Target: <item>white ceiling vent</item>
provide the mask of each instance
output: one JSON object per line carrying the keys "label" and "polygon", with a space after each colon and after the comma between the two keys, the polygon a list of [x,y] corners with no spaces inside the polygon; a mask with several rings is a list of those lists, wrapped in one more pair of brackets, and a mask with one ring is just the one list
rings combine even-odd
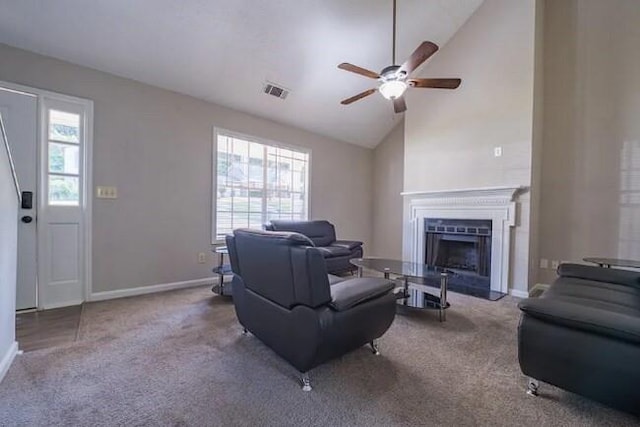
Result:
{"label": "white ceiling vent", "polygon": [[285,99],[291,91],[279,85],[270,82],[266,82],[263,88],[264,93],[277,97],[281,99]]}

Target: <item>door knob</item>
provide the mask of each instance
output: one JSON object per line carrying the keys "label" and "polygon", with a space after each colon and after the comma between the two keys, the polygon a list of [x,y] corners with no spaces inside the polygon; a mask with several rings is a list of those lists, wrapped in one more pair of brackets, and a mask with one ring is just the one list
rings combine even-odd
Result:
{"label": "door knob", "polygon": [[33,220],[34,219],[30,216],[23,216],[21,219],[22,222],[27,223],[31,223]]}

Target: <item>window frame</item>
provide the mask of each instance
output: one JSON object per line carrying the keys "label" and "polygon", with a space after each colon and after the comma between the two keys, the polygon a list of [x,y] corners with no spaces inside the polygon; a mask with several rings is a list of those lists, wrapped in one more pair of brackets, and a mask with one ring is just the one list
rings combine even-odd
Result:
{"label": "window frame", "polygon": [[307,218],[312,218],[311,205],[312,207],[310,190],[312,177],[312,150],[306,147],[288,144],[268,139],[254,136],[214,126],[213,130],[212,153],[212,164],[211,211],[211,245],[220,245],[225,243],[225,239],[217,239],[217,170],[218,136],[220,135],[228,137],[242,139],[246,141],[268,146],[296,151],[304,153],[308,156],[307,163],[307,176],[305,188],[306,200],[306,204],[305,209],[307,213]]}
{"label": "window frame", "polygon": [[[43,174],[45,175],[41,192],[41,197],[44,202],[46,207],[51,208],[65,207],[78,208],[84,206],[86,197],[85,192],[85,180],[84,171],[86,159],[86,130],[87,112],[82,108],[72,104],[66,105],[61,102],[51,102],[44,107],[43,115],[45,145],[43,155]],[[78,142],[64,141],[50,137],[51,122],[52,124],[51,115],[53,111],[74,115],[78,115]],[[78,148],[78,173],[60,172],[51,172],[50,153],[52,144]],[[77,178],[78,182],[78,200],[74,200],[69,202],[60,202],[56,203],[51,201],[51,177],[62,177]]]}

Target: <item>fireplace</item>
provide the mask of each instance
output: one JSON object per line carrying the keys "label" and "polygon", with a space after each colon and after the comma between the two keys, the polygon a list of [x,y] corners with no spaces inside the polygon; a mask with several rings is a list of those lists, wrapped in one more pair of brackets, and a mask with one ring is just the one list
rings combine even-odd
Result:
{"label": "fireplace", "polygon": [[458,287],[471,287],[487,291],[491,289],[491,260],[492,220],[436,218],[424,218],[424,225],[425,236],[424,241],[425,263],[448,269],[456,273],[450,279],[450,286],[452,290]]}
{"label": "fireplace", "polygon": [[[526,187],[518,186],[506,186],[464,189],[415,191],[401,193],[404,199],[403,214],[403,259],[417,263],[425,263],[428,259],[425,254],[427,234],[425,219],[460,220],[465,222],[479,220],[490,222],[490,246],[486,246],[486,254],[490,252],[489,277],[490,293],[499,293],[503,295],[511,291],[519,297],[526,297],[527,275],[529,264],[528,246],[529,242],[528,226],[518,226],[519,223],[528,224],[529,198]],[[474,273],[466,274],[461,268],[458,276],[483,281],[486,287],[487,277]],[[454,235],[445,228],[441,233]],[[519,243],[518,247],[511,243],[515,240]],[[477,232],[478,237],[484,235]]]}

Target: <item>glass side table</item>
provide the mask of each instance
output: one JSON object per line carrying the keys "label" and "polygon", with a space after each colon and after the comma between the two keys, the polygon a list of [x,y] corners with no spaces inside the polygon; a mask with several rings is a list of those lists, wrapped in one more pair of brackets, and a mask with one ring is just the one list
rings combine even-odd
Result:
{"label": "glass side table", "polygon": [[226,246],[218,246],[213,249],[213,252],[217,254],[218,258],[218,265],[211,270],[218,278],[218,283],[213,285],[212,290],[215,293],[222,296],[232,296],[232,285],[230,282],[226,283],[224,281],[225,275],[232,274],[231,266],[228,261],[228,258],[225,263],[225,257],[228,257],[228,250]]}

